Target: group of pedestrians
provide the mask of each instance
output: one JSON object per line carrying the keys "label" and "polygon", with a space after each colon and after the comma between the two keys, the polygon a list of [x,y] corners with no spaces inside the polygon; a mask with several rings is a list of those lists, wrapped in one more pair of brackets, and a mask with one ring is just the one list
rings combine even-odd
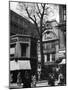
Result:
{"label": "group of pedestrians", "polygon": [[21,86],[21,83],[23,83],[23,86],[21,87],[26,88],[36,87],[36,75],[30,75],[29,72],[25,71],[23,78],[23,80],[20,76],[20,73],[18,73],[17,78],[17,85],[20,86]]}
{"label": "group of pedestrians", "polygon": [[51,86],[57,86],[55,85],[59,86],[64,85],[64,77],[61,71],[60,70],[59,68],[57,71],[57,67],[53,72],[49,73],[49,74],[48,84]]}

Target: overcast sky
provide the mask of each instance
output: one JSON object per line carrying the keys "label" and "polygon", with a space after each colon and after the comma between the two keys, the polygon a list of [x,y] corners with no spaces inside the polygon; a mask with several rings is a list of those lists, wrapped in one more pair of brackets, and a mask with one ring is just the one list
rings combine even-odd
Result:
{"label": "overcast sky", "polygon": [[[58,5],[56,5],[50,4],[52,9],[53,9],[53,13],[54,11],[53,15],[51,12],[48,19],[49,20],[57,20],[58,23],[59,21],[59,10]],[[18,9],[17,11],[18,3],[19,2],[10,2],[10,9],[14,11],[19,14],[24,15],[22,16],[27,17],[25,13],[21,14],[21,13]]]}

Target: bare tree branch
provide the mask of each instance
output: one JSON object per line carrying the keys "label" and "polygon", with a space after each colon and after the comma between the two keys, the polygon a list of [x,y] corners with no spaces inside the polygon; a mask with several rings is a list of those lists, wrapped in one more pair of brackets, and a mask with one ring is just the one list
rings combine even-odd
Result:
{"label": "bare tree branch", "polygon": [[33,15],[35,20],[34,24],[35,23],[38,34],[40,35],[39,28],[37,22],[36,16],[34,15]]}
{"label": "bare tree branch", "polygon": [[37,9],[38,9],[40,16],[41,14],[41,12],[39,7],[37,3],[36,6],[37,4]]}
{"label": "bare tree branch", "polygon": [[42,2],[41,5],[42,9],[44,6],[44,4]]}
{"label": "bare tree branch", "polygon": [[33,16],[35,20],[36,23],[37,20],[35,15],[34,14]]}
{"label": "bare tree branch", "polygon": [[27,12],[28,16],[34,23],[36,27],[38,34],[40,35],[38,24],[37,24],[35,15],[34,14],[34,19],[31,17],[27,8],[25,8],[26,12]]}
{"label": "bare tree branch", "polygon": [[40,20],[40,16],[39,12],[36,12],[36,13]]}
{"label": "bare tree branch", "polygon": [[[43,18],[45,9],[45,4],[43,4],[43,9],[40,20],[40,25],[41,27],[40,28],[42,29]],[[42,32],[42,31],[41,30],[41,32]]]}
{"label": "bare tree branch", "polygon": [[34,20],[30,15],[27,8],[25,8],[25,9],[27,13],[29,18],[34,22],[36,22]]}
{"label": "bare tree branch", "polygon": [[44,15],[45,8],[45,4],[43,4],[43,8],[42,6],[43,10],[42,14]]}

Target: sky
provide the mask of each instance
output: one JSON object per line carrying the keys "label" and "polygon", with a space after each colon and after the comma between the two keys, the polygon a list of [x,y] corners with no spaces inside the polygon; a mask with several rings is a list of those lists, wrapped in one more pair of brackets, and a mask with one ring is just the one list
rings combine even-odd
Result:
{"label": "sky", "polygon": [[[57,20],[55,21],[59,22],[59,10],[58,5],[50,4],[51,8],[52,8],[54,13],[50,13],[48,17],[48,20],[51,20],[49,21],[53,20]],[[10,2],[10,9],[21,15],[22,15],[27,18],[27,16],[25,12],[21,13],[18,9],[17,11],[18,6],[18,2]]]}

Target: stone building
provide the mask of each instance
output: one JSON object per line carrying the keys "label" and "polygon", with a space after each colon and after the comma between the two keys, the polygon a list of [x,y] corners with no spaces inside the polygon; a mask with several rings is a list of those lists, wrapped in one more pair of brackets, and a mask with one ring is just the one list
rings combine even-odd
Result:
{"label": "stone building", "polygon": [[61,69],[61,73],[63,74],[64,78],[64,84],[66,84],[66,64],[67,66],[66,61],[67,63],[66,54],[66,31],[67,33],[66,28],[66,22],[67,18],[66,9],[67,11],[66,5],[59,5],[59,17],[60,15],[59,19],[60,18],[58,26],[59,32],[60,33],[59,38],[59,43],[60,41],[59,48],[59,60],[62,61],[58,64]]}
{"label": "stone building", "polygon": [[36,74],[37,66],[37,52],[36,54],[37,50],[36,52],[37,48],[36,50],[37,46],[37,41],[36,34],[38,34],[33,32],[36,32],[35,29],[34,25],[28,20],[14,12],[10,10],[10,62],[8,63],[10,63],[9,67],[10,65],[9,71],[10,69],[10,83],[17,83],[18,79],[21,78],[21,84],[24,76],[25,71],[28,71],[30,78],[32,74]]}
{"label": "stone building", "polygon": [[[44,31],[42,35],[43,35],[42,42],[43,40],[43,47],[44,61],[44,68],[43,72],[44,74],[44,78],[42,79],[46,79],[47,78],[48,80],[48,73],[52,72],[52,70],[51,70],[55,63],[58,57],[59,49],[59,41],[58,30],[56,26],[58,25],[57,21],[55,20],[51,21],[47,21],[48,26],[49,25],[47,29],[47,30]],[[39,49],[40,51],[39,47],[40,49],[39,45],[39,41],[38,44],[38,62],[41,63],[40,59],[41,61],[40,56]],[[41,70],[41,66],[39,65],[40,70]],[[47,72],[47,73],[46,74],[46,72]]]}
{"label": "stone building", "polygon": [[[43,35],[42,42],[43,40],[43,47],[44,61],[44,66],[43,75],[43,79],[47,79],[48,75],[48,73],[52,72],[53,67],[57,66],[55,65],[61,65],[59,64],[64,65],[66,65],[66,5],[58,5],[59,9],[59,22],[58,24],[56,20],[48,21],[46,22],[47,26],[47,30],[44,31],[42,35]],[[41,63],[40,65],[41,61],[40,57],[40,53],[39,40],[38,42],[37,50],[38,56],[38,72],[42,73],[41,72]],[[63,72],[64,70],[64,74],[66,70],[65,66]]]}

